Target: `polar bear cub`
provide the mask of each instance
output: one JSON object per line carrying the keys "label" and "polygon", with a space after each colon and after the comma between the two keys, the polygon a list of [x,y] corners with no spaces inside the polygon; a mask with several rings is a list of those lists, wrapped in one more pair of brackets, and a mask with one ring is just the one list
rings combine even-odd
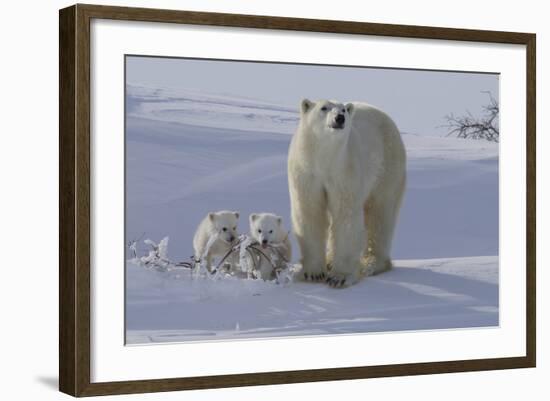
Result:
{"label": "polar bear cub", "polygon": [[283,228],[282,219],[281,217],[271,213],[253,213],[249,216],[250,230],[250,235],[261,247],[261,252],[270,258],[271,262],[262,255],[259,256],[258,261],[259,262],[258,271],[261,278],[266,281],[276,278],[276,270],[286,268],[286,263],[291,261],[291,244],[288,236],[288,232]]}
{"label": "polar bear cub", "polygon": [[208,271],[212,272],[212,262],[214,258],[221,258],[227,254],[238,236],[237,229],[239,216],[239,212],[222,210],[224,211],[211,212],[202,220],[198,226],[193,239],[194,255],[195,259],[200,261],[205,264]]}
{"label": "polar bear cub", "polygon": [[345,103],[325,100],[313,101],[304,98],[301,105],[300,123],[289,148],[288,165],[289,188],[293,229],[301,249],[302,274],[305,280],[319,281],[324,280],[333,287],[343,287],[356,283],[363,273],[374,274],[384,272],[392,267],[390,255],[393,235],[405,188],[406,174],[406,152],[397,126],[387,114],[373,106],[361,102]]}

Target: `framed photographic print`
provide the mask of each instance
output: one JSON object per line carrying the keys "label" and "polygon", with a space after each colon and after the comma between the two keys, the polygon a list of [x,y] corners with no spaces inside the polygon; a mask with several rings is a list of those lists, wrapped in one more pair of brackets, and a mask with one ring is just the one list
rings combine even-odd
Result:
{"label": "framed photographic print", "polygon": [[76,396],[84,396],[516,368],[535,367],[535,34],[86,5],[76,5],[60,11],[60,391]]}

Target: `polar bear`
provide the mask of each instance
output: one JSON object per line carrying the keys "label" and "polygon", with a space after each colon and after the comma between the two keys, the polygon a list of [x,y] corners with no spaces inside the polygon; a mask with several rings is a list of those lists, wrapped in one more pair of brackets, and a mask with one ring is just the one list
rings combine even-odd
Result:
{"label": "polar bear", "polygon": [[288,232],[284,229],[281,217],[271,213],[253,213],[249,216],[250,230],[250,235],[261,247],[263,253],[270,258],[271,262],[262,256],[258,259],[259,265],[258,270],[261,278],[266,281],[276,278],[275,270],[286,268],[286,263],[291,261],[291,244],[288,236]]}
{"label": "polar bear", "polygon": [[211,212],[201,221],[196,230],[193,241],[194,253],[195,259],[204,262],[208,271],[212,272],[212,262],[213,258],[225,256],[232,246],[238,235],[237,231],[239,212],[222,210],[224,211]]}
{"label": "polar bear", "polygon": [[315,281],[326,280],[331,287],[342,287],[356,283],[363,273],[376,274],[391,269],[390,253],[393,234],[405,187],[406,175],[406,153],[399,131],[392,119],[382,111],[368,104],[356,102],[344,104],[328,100],[312,101],[304,99],[301,104],[301,116],[299,125],[290,145],[288,159],[288,175],[293,230],[300,244],[303,279]]}

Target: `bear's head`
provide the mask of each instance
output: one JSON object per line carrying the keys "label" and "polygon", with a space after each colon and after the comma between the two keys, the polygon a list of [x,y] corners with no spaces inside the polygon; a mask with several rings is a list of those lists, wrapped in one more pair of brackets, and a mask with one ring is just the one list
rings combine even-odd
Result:
{"label": "bear's head", "polygon": [[238,223],[239,213],[234,211],[220,211],[216,212],[212,212],[208,214],[208,218],[210,222],[213,231],[218,234],[220,239],[230,244],[238,237],[237,228]]}
{"label": "bear's head", "polygon": [[351,124],[351,119],[354,111],[354,107],[352,103],[345,104],[333,101],[324,100],[312,101],[308,99],[303,99],[301,105],[301,123],[305,125],[309,130],[317,134],[322,135],[327,133],[337,135],[346,135],[350,132]]}
{"label": "bear's head", "polygon": [[249,216],[250,226],[250,234],[262,247],[266,247],[268,244],[279,243],[283,241],[286,234],[282,226],[282,219],[281,217],[271,213],[254,213]]}

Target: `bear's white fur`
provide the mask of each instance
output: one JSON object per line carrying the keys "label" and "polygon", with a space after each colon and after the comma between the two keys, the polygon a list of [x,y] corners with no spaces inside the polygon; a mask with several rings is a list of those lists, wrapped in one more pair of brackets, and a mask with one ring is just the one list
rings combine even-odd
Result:
{"label": "bear's white fur", "polygon": [[288,171],[293,230],[300,244],[304,279],[316,281],[325,280],[333,287],[347,286],[357,282],[362,273],[376,274],[391,269],[390,249],[394,230],[405,187],[406,173],[406,153],[399,131],[390,117],[379,109],[365,103],[354,102],[345,104],[323,100],[314,102],[304,99],[301,106],[301,120],[289,148]]}
{"label": "bear's white fur", "polygon": [[284,230],[281,217],[271,213],[254,213],[249,216],[250,230],[250,236],[259,244],[260,248],[265,255],[271,259],[272,264],[263,256],[259,258],[259,265],[258,270],[261,278],[265,281],[275,279],[275,269],[282,269],[286,266],[286,262],[290,262],[291,258],[291,244],[288,237],[288,232]]}
{"label": "bear's white fur", "polygon": [[[238,236],[237,230],[239,213],[234,211],[222,211],[208,213],[198,226],[193,239],[194,253],[195,260],[200,260],[201,264],[205,264],[208,271],[212,271],[212,262],[214,258],[221,258],[227,253]],[[229,259],[228,263],[232,262]]]}

